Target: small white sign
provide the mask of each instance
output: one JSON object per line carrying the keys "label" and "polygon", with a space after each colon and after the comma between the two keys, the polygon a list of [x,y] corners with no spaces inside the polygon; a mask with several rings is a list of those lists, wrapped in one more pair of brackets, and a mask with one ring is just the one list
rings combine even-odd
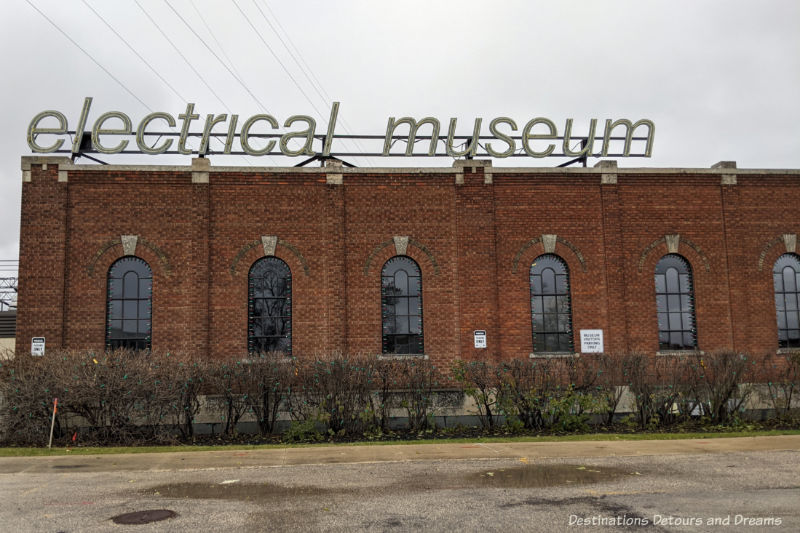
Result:
{"label": "small white sign", "polygon": [[604,353],[603,329],[593,329],[591,330],[580,330],[581,342],[581,353]]}
{"label": "small white sign", "polygon": [[487,347],[487,339],[485,330],[474,330],[474,347],[477,348],[482,348],[482,349]]}
{"label": "small white sign", "polygon": [[31,356],[44,356],[45,352],[45,337],[33,337],[31,344]]}

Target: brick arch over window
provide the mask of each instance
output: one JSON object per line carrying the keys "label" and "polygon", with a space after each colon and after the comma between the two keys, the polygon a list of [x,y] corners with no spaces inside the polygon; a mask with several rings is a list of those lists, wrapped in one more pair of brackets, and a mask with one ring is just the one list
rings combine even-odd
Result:
{"label": "brick arch over window", "polygon": [[[797,253],[797,234],[787,233],[776,237],[765,243],[762,247],[758,262],[758,271],[762,271],[765,263],[769,264],[771,258],[784,253]],[[779,246],[775,247],[779,244],[783,244],[783,247]]]}
{"label": "brick arch over window", "polygon": [[[570,253],[579,263],[583,272],[587,272],[587,265],[583,254],[579,248],[569,241],[560,236],[554,235],[544,235],[531,239],[522,245],[516,254],[512,262],[512,273],[516,274],[521,263],[525,263],[523,260],[531,251],[534,246],[541,243],[541,246],[536,254],[538,256],[543,252],[546,254],[556,254],[557,243],[566,248]],[[567,262],[563,255],[559,255],[563,261]]]}
{"label": "brick arch over window", "polygon": [[778,340],[779,348],[800,348],[800,256],[794,253],[787,253],[780,256],[775,262],[773,268],[773,282],[775,297],[775,305],[778,328]]}
{"label": "brick arch over window", "polygon": [[402,237],[395,237],[382,242],[374,247],[366,259],[363,270],[363,275],[368,275],[373,262],[381,255],[387,247],[394,245],[394,255],[400,256],[405,255],[409,252],[408,247],[411,246],[420,251],[428,261],[433,269],[435,275],[439,275],[440,271],[439,265],[434,254],[429,249],[426,245],[410,236],[404,236]]}
{"label": "brick arch over window", "polygon": [[[683,253],[687,247],[692,250],[703,263],[706,272],[710,272],[710,263],[702,248],[687,238],[678,234],[670,234],[655,240],[646,246],[641,253],[638,264],[638,270],[641,274],[648,257],[659,245],[664,244],[668,254],[674,254]],[[681,245],[684,245],[682,250],[678,251]]]}
{"label": "brick arch over window", "polygon": [[[168,256],[161,248],[154,243],[138,235],[124,235],[119,238],[110,239],[99,248],[90,261],[87,266],[88,277],[93,278],[97,270],[106,264],[116,261],[120,257],[138,255],[153,255],[160,265],[165,276],[169,277],[171,273],[171,267]],[[109,251],[114,249],[115,253],[108,258]],[[145,253],[142,248],[147,250]]]}
{"label": "brick arch over window", "polygon": [[[240,262],[247,257],[251,250],[258,249],[258,256],[272,256],[285,255],[276,253],[277,245],[289,251],[299,263],[303,270],[306,276],[310,276],[310,269],[307,260],[297,247],[285,240],[272,236],[271,240],[268,236],[264,236],[259,239],[250,242],[241,247],[233,259],[229,270],[232,277],[238,275],[238,267]],[[266,249],[271,245],[271,250]]]}

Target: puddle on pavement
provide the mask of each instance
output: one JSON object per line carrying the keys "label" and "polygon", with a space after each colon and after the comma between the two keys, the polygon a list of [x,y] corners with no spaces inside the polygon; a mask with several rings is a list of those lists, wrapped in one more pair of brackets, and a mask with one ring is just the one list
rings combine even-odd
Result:
{"label": "puddle on pavement", "polygon": [[346,489],[332,489],[308,486],[300,486],[290,487],[266,483],[258,484],[238,483],[220,484],[198,483],[177,483],[156,486],[140,492],[145,495],[172,498],[209,499],[251,501],[257,501],[275,499],[283,499],[289,497],[316,497],[328,494],[340,494],[353,491]]}
{"label": "puddle on pavement", "polygon": [[620,469],[582,465],[567,465],[561,464],[535,465],[494,469],[468,475],[466,479],[467,483],[478,487],[515,488],[526,488],[549,487],[560,485],[581,484],[595,483],[613,480],[631,473]]}
{"label": "puddle on pavement", "polygon": [[414,492],[460,488],[529,488],[563,486],[611,481],[634,473],[621,469],[574,464],[535,464],[488,470],[464,474],[443,473],[439,475],[433,473],[414,480],[404,480],[401,484],[381,487],[332,488],[308,486],[286,486],[268,483],[184,483],[164,484],[140,491],[143,495],[167,498],[210,499],[252,501],[284,500],[288,498],[314,498],[352,493],[376,494],[399,489]]}

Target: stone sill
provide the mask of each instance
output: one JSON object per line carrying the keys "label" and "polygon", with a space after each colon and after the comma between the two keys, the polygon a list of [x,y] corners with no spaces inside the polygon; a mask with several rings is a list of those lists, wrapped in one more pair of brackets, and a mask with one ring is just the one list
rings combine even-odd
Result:
{"label": "stone sill", "polygon": [[779,348],[776,353],[779,355],[791,355],[800,354],[800,348]]}
{"label": "stone sill", "polygon": [[377,356],[378,360],[397,360],[412,359],[429,360],[429,356],[426,354],[380,354]]}
{"label": "stone sill", "polygon": [[662,356],[666,357],[671,356],[694,355],[705,355],[705,351],[695,350],[668,350],[664,351],[657,351],[655,356]]}
{"label": "stone sill", "polygon": [[580,353],[560,352],[541,352],[537,353],[530,353],[529,356],[530,359],[547,359],[570,358],[575,358],[579,357]]}

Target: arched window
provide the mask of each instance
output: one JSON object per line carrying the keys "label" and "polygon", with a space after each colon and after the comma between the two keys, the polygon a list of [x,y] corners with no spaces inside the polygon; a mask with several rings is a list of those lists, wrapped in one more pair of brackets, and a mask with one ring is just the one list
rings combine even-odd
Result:
{"label": "arched window", "polygon": [[151,267],[142,259],[132,256],[126,256],[113,263],[108,271],[107,294],[106,349],[128,348],[138,350],[146,350],[151,348],[152,279]]}
{"label": "arched window", "polygon": [[382,331],[382,352],[386,354],[423,354],[422,285],[420,268],[414,260],[406,256],[395,256],[384,264],[381,275]]}
{"label": "arched window", "polygon": [[655,269],[655,281],[657,312],[659,332],[659,349],[674,350],[693,350],[697,348],[695,317],[695,306],[691,266],[685,258],[676,254],[668,254],[661,258]]}
{"label": "arched window", "polygon": [[546,254],[536,258],[530,267],[530,281],[533,347],[533,352],[574,352],[573,343],[569,275],[567,265],[559,256],[552,254]]}
{"label": "arched window", "polygon": [[779,348],[795,348],[800,347],[800,289],[800,257],[794,254],[787,253],[778,258],[774,266],[773,273],[776,313],[777,315]]}
{"label": "arched window", "polygon": [[287,263],[275,257],[265,257],[253,263],[249,273],[248,318],[248,349],[250,353],[261,353],[279,351],[291,355],[291,273]]}

